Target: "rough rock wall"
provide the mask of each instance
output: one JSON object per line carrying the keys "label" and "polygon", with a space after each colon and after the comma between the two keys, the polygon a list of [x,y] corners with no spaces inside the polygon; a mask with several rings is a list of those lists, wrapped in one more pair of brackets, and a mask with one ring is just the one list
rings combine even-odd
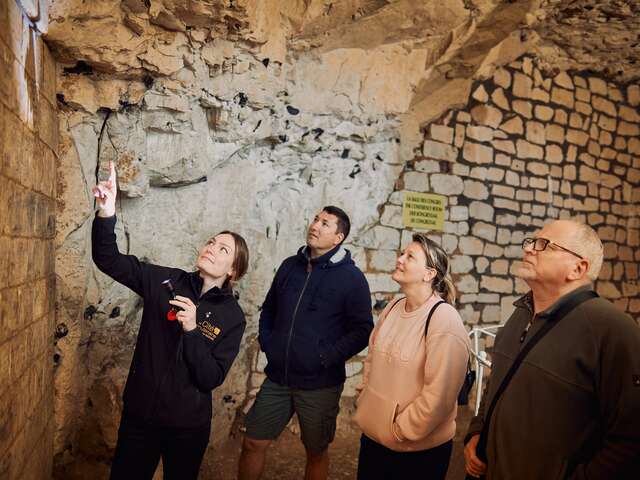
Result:
{"label": "rough rock wall", "polygon": [[39,33],[46,27],[46,22],[33,22],[27,16],[38,18],[38,5],[9,0],[0,2],[0,183],[0,312],[0,462],[0,479],[50,478],[52,470],[54,421],[52,409],[53,395],[54,286],[55,182],[57,131],[55,91],[55,64]]}
{"label": "rough rock wall", "polygon": [[[66,325],[70,333],[58,342],[60,360],[56,372],[56,455],[60,467],[80,458],[91,459],[97,474],[103,474],[115,443],[122,391],[143,306],[130,292],[96,272],[90,262],[89,231],[94,205],[89,191],[112,158],[118,165],[121,191],[118,232],[121,249],[153,262],[191,268],[198,245],[219,228],[235,228],[249,240],[252,256],[250,272],[240,285],[241,303],[250,320],[245,342],[225,385],[216,391],[213,445],[226,438],[237,415],[246,409],[261,374],[255,339],[258,308],[277,265],[300,245],[307,222],[319,207],[330,202],[346,207],[354,223],[351,247],[361,268],[367,269],[378,300],[394,289],[385,272],[400,241],[393,207],[381,207],[390,202],[397,208],[398,194],[392,194],[403,169],[410,168],[424,139],[424,125],[442,117],[453,106],[465,109],[476,78],[489,78],[497,66],[511,62],[529,50],[542,56],[551,69],[565,66],[567,57],[583,68],[602,69],[608,57],[589,44],[568,54],[561,43],[549,43],[541,26],[552,13],[558,36],[589,15],[588,1],[574,2],[571,11],[552,1],[462,1],[434,2],[359,0],[351,2],[305,1],[103,0],[96,2],[52,1],[48,41],[62,65],[58,91],[61,131],[57,229],[58,323]],[[360,366],[350,365],[350,381],[344,395],[351,395]],[[621,20],[619,44],[634,20]],[[638,75],[629,60],[624,69],[618,76]],[[494,295],[483,298],[494,307],[501,303]],[[447,232],[447,238],[468,232]]]}

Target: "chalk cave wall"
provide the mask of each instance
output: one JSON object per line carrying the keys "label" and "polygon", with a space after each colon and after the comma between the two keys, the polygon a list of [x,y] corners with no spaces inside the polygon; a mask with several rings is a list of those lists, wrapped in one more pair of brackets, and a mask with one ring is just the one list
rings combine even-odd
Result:
{"label": "chalk cave wall", "polygon": [[[251,250],[251,269],[237,290],[249,323],[240,353],[224,385],[215,391],[211,449],[235,433],[263,378],[264,359],[255,342],[259,308],[277,266],[303,243],[306,225],[318,209],[329,203],[343,206],[351,216],[354,228],[348,246],[372,286],[372,306],[391,297],[397,288],[389,277],[397,249],[409,239],[399,223],[403,190],[435,192],[447,195],[445,231],[434,234],[453,256],[453,273],[461,295],[459,306],[468,325],[498,322],[507,316],[513,299],[525,289],[509,274],[518,255],[521,238],[548,219],[576,215],[594,224],[607,242],[607,262],[597,289],[634,315],[640,310],[637,287],[638,194],[637,74],[624,68],[623,41],[608,50],[608,62],[568,49],[576,40],[561,26],[549,33],[538,25],[553,26],[560,13],[582,21],[593,9],[562,12],[557,2],[286,1],[99,1],[59,0],[51,2],[46,39],[58,61],[59,144],[56,237],[56,325],[67,334],[56,340],[54,453],[58,470],[81,460],[106,468],[116,440],[122,393],[141,316],[142,301],[94,269],[90,256],[90,228],[94,210],[91,187],[105,176],[109,159],[117,163],[120,186],[117,233],[121,250],[156,263],[193,269],[196,250],[210,235],[225,227],[245,235]],[[348,428],[349,400],[360,377],[362,356],[350,361],[339,428]],[[632,30],[638,22],[632,9],[620,23]]]}

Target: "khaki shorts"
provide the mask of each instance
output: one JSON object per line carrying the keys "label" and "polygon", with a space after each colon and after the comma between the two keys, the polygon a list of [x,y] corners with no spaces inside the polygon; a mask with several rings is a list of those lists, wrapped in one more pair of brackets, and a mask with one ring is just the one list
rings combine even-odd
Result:
{"label": "khaki shorts", "polygon": [[258,440],[275,440],[285,428],[294,413],[298,416],[301,432],[301,439],[308,452],[319,453],[325,450],[334,439],[336,427],[336,419],[339,412],[339,402],[343,387],[343,383],[337,386],[310,390],[301,390],[280,385],[267,378],[263,383],[257,395],[255,402],[247,414],[245,419],[246,435],[250,438]]}

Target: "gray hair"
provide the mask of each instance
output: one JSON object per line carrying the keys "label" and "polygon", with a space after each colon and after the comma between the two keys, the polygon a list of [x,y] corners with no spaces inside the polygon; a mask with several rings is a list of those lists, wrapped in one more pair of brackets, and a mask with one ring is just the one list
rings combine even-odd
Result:
{"label": "gray hair", "polygon": [[602,266],[604,253],[603,250],[603,245],[596,231],[588,225],[573,220],[569,220],[573,225],[575,229],[575,236],[571,242],[578,253],[580,253],[589,263],[589,268],[587,275],[591,281],[595,281],[598,277]]}

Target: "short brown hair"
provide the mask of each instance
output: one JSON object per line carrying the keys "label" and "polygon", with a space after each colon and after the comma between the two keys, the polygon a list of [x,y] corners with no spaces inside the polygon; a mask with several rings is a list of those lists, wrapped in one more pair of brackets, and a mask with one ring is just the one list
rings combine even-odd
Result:
{"label": "short brown hair", "polygon": [[226,234],[232,236],[235,246],[235,252],[232,266],[234,273],[232,277],[228,278],[225,282],[225,286],[228,286],[240,280],[246,274],[249,264],[249,250],[246,242],[242,236],[237,233],[228,230],[224,230],[215,235]]}

